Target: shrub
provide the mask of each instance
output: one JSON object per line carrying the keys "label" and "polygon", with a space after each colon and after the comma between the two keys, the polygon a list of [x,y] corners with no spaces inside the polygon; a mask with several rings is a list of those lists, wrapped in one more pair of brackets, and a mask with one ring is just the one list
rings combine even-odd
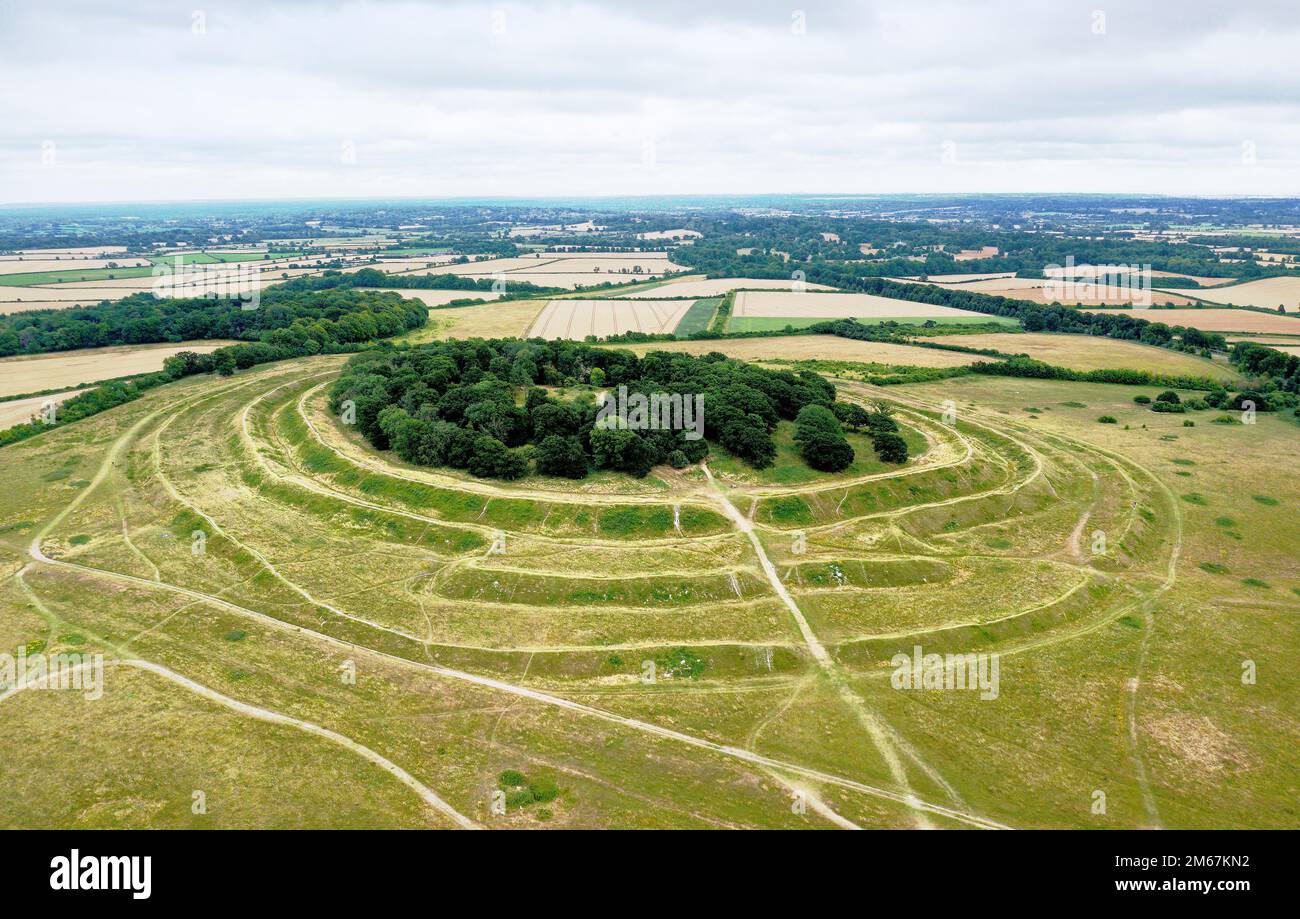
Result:
{"label": "shrub", "polygon": [[832,472],[840,471],[848,467],[855,458],[854,450],[845,438],[839,422],[831,411],[822,406],[813,404],[804,407],[796,417],[794,440],[799,445],[802,457],[812,468]]}
{"label": "shrub", "polygon": [[1118,420],[1114,416],[1106,415],[1098,416],[1097,422],[1104,424],[1117,424]]}
{"label": "shrub", "polygon": [[906,442],[901,436],[891,433],[885,433],[873,438],[873,446],[878,456],[882,461],[897,464],[905,463],[910,455]]}
{"label": "shrub", "polygon": [[1143,405],[1150,404],[1152,400],[1149,396],[1143,395],[1139,395],[1134,397],[1133,401],[1138,404]]}
{"label": "shrub", "polygon": [[537,471],[542,474],[574,479],[581,479],[587,476],[588,470],[587,457],[579,440],[575,437],[562,437],[555,434],[545,438],[536,448],[536,463]]}
{"label": "shrub", "polygon": [[1181,400],[1177,393],[1171,390],[1166,390],[1158,395],[1155,401],[1160,402],[1173,403],[1178,404]]}

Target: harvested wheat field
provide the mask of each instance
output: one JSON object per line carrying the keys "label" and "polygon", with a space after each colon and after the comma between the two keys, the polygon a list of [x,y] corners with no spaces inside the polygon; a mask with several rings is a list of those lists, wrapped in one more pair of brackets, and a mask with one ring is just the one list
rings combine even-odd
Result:
{"label": "harvested wheat field", "polygon": [[119,260],[92,258],[73,259],[69,258],[57,259],[41,259],[30,257],[19,258],[14,256],[0,258],[0,274],[11,275],[75,269],[98,269],[140,267],[147,267],[150,263],[145,260],[125,257]]}
{"label": "harvested wheat field", "polygon": [[53,403],[57,406],[67,399],[85,390],[80,388],[41,396],[0,402],[0,431],[30,421],[34,415],[42,412],[48,404]]}
{"label": "harvested wheat field", "polygon": [[717,352],[742,360],[831,360],[892,365],[942,368],[962,366],[986,359],[976,355],[898,344],[854,340],[826,335],[798,335],[796,336],[735,339],[689,340],[630,345],[610,345],[629,349],[639,354],[657,350],[680,352],[697,355]]}
{"label": "harvested wheat field", "polygon": [[358,287],[357,290],[391,293],[397,293],[407,298],[416,299],[431,307],[440,307],[457,300],[495,300],[503,296],[502,293],[490,291],[456,290],[432,290],[376,288]]}
{"label": "harvested wheat field", "polygon": [[1151,303],[1185,306],[1193,305],[1195,301],[1188,297],[1159,290],[1144,291],[1075,282],[1057,286],[1047,286],[1028,289],[980,289],[981,293],[1044,304],[1057,303],[1072,305],[1079,304],[1087,306],[1120,306],[1144,301],[1149,297]]}
{"label": "harvested wheat field", "polygon": [[1196,296],[1200,299],[1215,303],[1237,306],[1252,306],[1274,310],[1278,305],[1284,305],[1288,311],[1300,310],[1300,277],[1276,277],[1202,291],[1198,291]]}
{"label": "harvested wheat field", "polygon": [[115,378],[161,370],[166,358],[183,351],[207,353],[227,345],[240,344],[236,341],[210,340],[162,345],[134,345],[80,350],[0,359],[0,396],[77,386]]}
{"label": "harvested wheat field", "polygon": [[869,323],[887,320],[910,321],[933,319],[980,321],[996,321],[996,317],[950,307],[895,299],[868,294],[857,294],[770,291],[748,292],[743,291],[736,294],[731,316],[740,319],[797,318],[855,318]]}
{"label": "harvested wheat field", "polygon": [[998,256],[999,252],[999,247],[995,246],[984,246],[977,249],[961,250],[953,254],[954,261],[968,261],[994,257]]}
{"label": "harvested wheat field", "polygon": [[[669,281],[657,287],[628,292],[617,296],[631,299],[642,298],[687,297],[703,298],[722,295],[734,290],[748,289],[793,292],[794,280],[773,279],[720,278],[714,279],[694,278],[694,279]],[[820,284],[804,283],[804,289],[816,291],[835,291],[836,288]]]}
{"label": "harvested wheat field", "polygon": [[36,256],[44,258],[61,259],[69,258],[75,259],[101,257],[127,252],[127,247],[107,245],[102,246],[59,248],[39,248],[18,250],[20,255],[27,256]]}
{"label": "harvested wheat field", "polygon": [[416,344],[432,340],[480,338],[522,338],[548,301],[540,299],[521,299],[466,306],[442,308],[431,314],[427,326],[402,336],[394,341]]}
{"label": "harvested wheat field", "polygon": [[342,273],[353,273],[366,269],[374,269],[389,274],[416,274],[426,272],[437,274],[445,274],[449,272],[441,270],[442,266],[450,265],[454,256],[430,256],[428,257],[392,259],[381,260],[377,263],[368,261],[366,263],[342,269]]}
{"label": "harvested wheat field", "polygon": [[[1286,314],[1268,313],[1242,309],[1191,308],[1186,309],[1136,310],[1130,311],[1135,315],[1153,322],[1159,322],[1172,326],[1182,326],[1206,331],[1229,332],[1253,332],[1269,334],[1300,334],[1300,317]],[[1086,310],[1090,312],[1097,312],[1105,310]]]}
{"label": "harvested wheat field", "polygon": [[960,285],[961,289],[977,292],[1002,291],[1014,289],[1028,289],[1044,287],[1048,282],[1043,279],[1017,278],[1008,274],[987,275],[971,274],[930,275],[926,280],[921,280],[917,277],[894,277],[886,279],[899,283],[922,284],[932,284],[936,286],[945,286]]}
{"label": "harvested wheat field", "polygon": [[600,338],[632,331],[654,334],[672,332],[693,304],[693,300],[667,301],[661,302],[647,301],[577,299],[559,299],[550,301],[529,329],[528,337],[538,337],[550,340],[582,340],[590,334]]}
{"label": "harvested wheat field", "polygon": [[1100,369],[1134,369],[1174,375],[1203,376],[1226,380],[1237,379],[1237,374],[1228,365],[1195,356],[1139,343],[1096,336],[1040,333],[984,334],[941,336],[926,339],[933,342],[985,349],[993,349],[1010,354],[1026,354],[1035,360],[1075,370],[1086,371]]}

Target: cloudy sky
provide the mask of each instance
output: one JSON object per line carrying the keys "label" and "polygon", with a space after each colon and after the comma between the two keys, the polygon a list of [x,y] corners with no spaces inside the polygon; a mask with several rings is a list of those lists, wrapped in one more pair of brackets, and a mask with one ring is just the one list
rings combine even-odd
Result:
{"label": "cloudy sky", "polygon": [[788,0],[621,0],[617,2],[310,2],[294,0],[133,0],[129,3],[0,0],[0,203],[231,198],[796,192],[1074,191],[1300,195],[1300,4],[1293,0],[1149,0]]}

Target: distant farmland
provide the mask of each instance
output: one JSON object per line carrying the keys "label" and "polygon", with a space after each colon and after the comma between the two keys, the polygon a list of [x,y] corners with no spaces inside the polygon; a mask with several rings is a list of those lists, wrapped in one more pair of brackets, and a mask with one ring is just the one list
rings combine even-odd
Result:
{"label": "distant farmland", "polygon": [[952,324],[989,322],[1016,325],[1015,320],[945,306],[907,301],[867,294],[856,294],[760,291],[756,292],[743,291],[736,294],[729,329],[733,331],[763,331],[783,328],[788,325],[796,328],[808,326],[829,319],[852,318],[866,324],[876,324],[887,321],[918,325],[930,320]]}
{"label": "distant farmland", "polygon": [[[1293,334],[1300,333],[1300,317],[1285,314],[1267,313],[1241,309],[1190,308],[1186,309],[1132,310],[1124,314],[1172,326],[1182,326],[1206,331]],[[1113,312],[1109,310],[1089,309],[1088,312]]]}
{"label": "distant farmland", "polygon": [[529,329],[528,336],[549,339],[583,340],[588,335],[603,337],[633,331],[655,334],[674,331],[693,305],[692,300],[655,301],[569,299],[551,300]]}

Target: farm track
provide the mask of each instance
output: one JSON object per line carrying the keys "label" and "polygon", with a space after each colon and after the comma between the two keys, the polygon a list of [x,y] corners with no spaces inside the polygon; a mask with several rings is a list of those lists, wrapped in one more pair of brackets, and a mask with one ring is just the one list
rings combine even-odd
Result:
{"label": "farm track", "polygon": [[[850,680],[861,675],[844,666],[819,638],[765,550],[758,531],[780,534],[783,530],[752,521],[728,498],[729,493],[755,499],[847,489],[866,482],[900,477],[898,473],[880,473],[828,486],[761,488],[723,491],[705,465],[706,482],[700,486],[674,478],[670,492],[653,495],[584,495],[567,503],[720,507],[735,531],[694,537],[677,533],[666,539],[626,540],[552,536],[523,531],[513,534],[536,545],[553,547],[554,560],[535,568],[485,567],[469,558],[442,560],[448,564],[432,576],[436,579],[462,561],[480,570],[542,575],[562,570],[565,551],[575,548],[633,550],[680,546],[724,545],[740,534],[748,541],[757,564],[716,565],[708,571],[752,571],[765,579],[773,594],[789,612],[801,640],[673,640],[673,646],[696,648],[802,649],[816,668],[751,682],[756,686],[791,686],[785,705],[754,725],[742,748],[565,698],[565,694],[602,693],[637,695],[637,687],[575,686],[548,690],[525,684],[526,672],[515,682],[471,670],[445,666],[427,658],[430,649],[442,647],[479,651],[558,655],[592,652],[651,650],[666,647],[661,641],[631,641],[597,644],[559,642],[505,647],[469,641],[463,643],[434,641],[427,611],[423,615],[430,631],[420,634],[374,621],[339,596],[330,597],[279,567],[285,562],[222,519],[220,500],[210,508],[182,482],[173,481],[163,457],[172,429],[185,412],[206,402],[229,416],[226,424],[239,448],[230,461],[212,467],[234,471],[249,462],[273,483],[291,485],[333,503],[403,518],[425,526],[490,535],[501,528],[452,520],[367,500],[315,477],[295,461],[295,446],[279,438],[279,412],[292,412],[305,423],[315,445],[366,471],[434,487],[496,497],[563,503],[555,493],[539,489],[503,488],[446,477],[409,475],[351,445],[341,451],[337,435],[323,436],[307,405],[326,383],[309,384],[324,373],[294,372],[253,377],[219,385],[191,398],[155,410],[139,419],[109,446],[92,482],[38,530],[29,547],[30,565],[45,565],[87,576],[179,595],[194,603],[212,605],[315,642],[477,686],[586,717],[594,718],[741,762],[808,796],[809,808],[831,823],[848,828],[856,825],[817,798],[803,782],[835,787],[887,801],[907,809],[925,826],[932,817],[984,828],[1005,828],[1004,824],[972,812],[960,795],[903,735],[871,709],[863,695],[851,687]],[[121,540],[152,574],[147,578],[45,555],[41,545],[114,474],[124,452],[149,440],[150,477],[171,500],[191,510],[218,534],[256,560],[273,579],[310,605],[369,629],[376,629],[410,644],[412,659],[329,634],[329,625],[311,628],[220,596],[168,581],[157,564],[133,542],[127,513],[117,504]],[[754,751],[764,730],[792,704],[809,679],[825,679],[871,737],[893,779],[893,787],[864,782]],[[1012,497],[1037,482],[1050,489],[1045,458],[1028,437],[968,416],[963,422],[1008,440],[1027,457],[1027,469],[1017,469],[1014,461],[1005,461],[1001,483],[984,490],[899,507],[805,528],[811,534],[831,533],[848,525],[873,520],[897,521],[922,512],[995,497]],[[1162,585],[1119,607],[999,650],[1016,654],[1080,638],[1138,606],[1148,606],[1176,582],[1177,542]],[[961,466],[973,459],[978,449],[971,436],[930,422],[925,436],[931,438],[930,465],[909,467],[902,475]],[[1071,531],[1061,533],[1061,553],[1076,563],[1068,566],[1104,579],[1114,577],[1091,567],[1079,544],[1102,490],[1096,473],[1091,471],[1090,498],[1081,508]],[[1150,632],[1147,628],[1138,656],[1127,712],[1136,777],[1151,811],[1155,809],[1136,731],[1137,695]],[[1149,470],[1099,449],[1075,443],[1086,455],[1107,457],[1126,485],[1137,488],[1134,474],[1157,483],[1169,497],[1176,521],[1180,511],[1170,492]],[[934,408],[922,402],[862,386],[848,386],[852,397],[884,397],[904,404],[903,411],[922,423]],[[914,768],[949,799],[945,805],[926,800],[914,791],[907,774]],[[420,782],[407,774],[407,785],[460,825],[471,822],[445,802],[442,808],[412,784]],[[963,557],[969,554],[947,545],[935,554],[898,554],[893,559]],[[699,684],[698,693],[724,692],[747,684],[745,679],[727,678],[725,685]],[[298,386],[307,387],[284,403],[271,401]],[[869,634],[832,643],[832,648],[880,636]],[[123,659],[123,666],[161,667]],[[1029,606],[1006,617],[1029,614],[1037,607]],[[238,398],[232,413],[220,404]],[[1129,511],[1127,527],[1133,526],[1136,504]],[[614,579],[620,575],[596,575],[591,580]],[[1088,582],[1083,580],[1069,589],[1068,596]],[[157,424],[150,434],[140,434],[151,422]],[[360,591],[357,600],[364,605],[368,593]],[[423,596],[413,585],[406,588],[419,598]],[[255,710],[258,706],[222,697]],[[270,719],[290,717],[269,711]],[[677,578],[693,573],[682,569]]]}

